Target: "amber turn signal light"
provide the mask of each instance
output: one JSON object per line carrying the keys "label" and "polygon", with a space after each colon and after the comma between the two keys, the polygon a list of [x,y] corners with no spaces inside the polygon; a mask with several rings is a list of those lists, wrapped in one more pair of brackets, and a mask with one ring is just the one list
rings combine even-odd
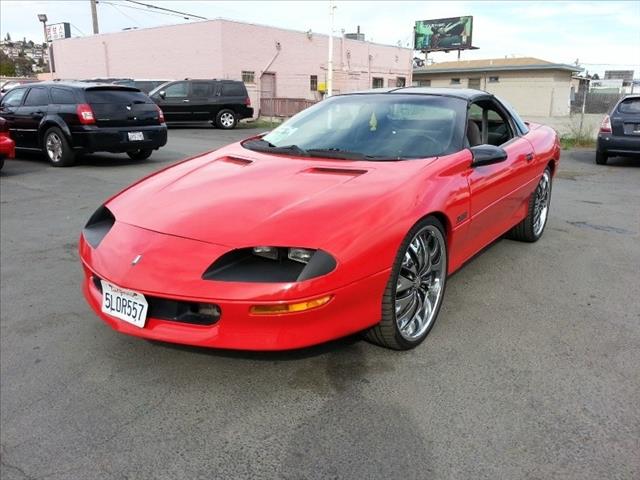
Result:
{"label": "amber turn signal light", "polygon": [[271,304],[255,305],[250,308],[250,313],[254,315],[275,315],[302,312],[320,307],[328,303],[332,299],[332,295],[327,295],[317,298],[301,302],[278,304]]}

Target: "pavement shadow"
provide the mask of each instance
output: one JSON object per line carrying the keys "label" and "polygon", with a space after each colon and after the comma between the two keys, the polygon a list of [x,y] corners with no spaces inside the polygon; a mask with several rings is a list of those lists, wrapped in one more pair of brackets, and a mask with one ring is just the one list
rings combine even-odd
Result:
{"label": "pavement shadow", "polygon": [[310,390],[328,398],[318,410],[306,416],[295,426],[287,444],[279,474],[281,478],[325,479],[330,478],[416,478],[427,479],[431,476],[428,443],[419,429],[411,411],[392,398],[367,393],[373,382],[382,375],[394,372],[398,365],[397,358],[404,353],[381,350],[375,357],[367,356],[365,346],[361,344],[348,349],[334,351],[327,355],[323,369],[300,368],[289,387]]}
{"label": "pavement shadow", "polygon": [[360,342],[364,341],[360,333],[317,345],[293,350],[277,351],[263,351],[231,350],[175,344],[154,340],[146,340],[150,343],[158,347],[213,357],[250,360],[270,362],[278,361],[279,362],[294,361],[316,357],[335,352],[340,350],[347,349]]}

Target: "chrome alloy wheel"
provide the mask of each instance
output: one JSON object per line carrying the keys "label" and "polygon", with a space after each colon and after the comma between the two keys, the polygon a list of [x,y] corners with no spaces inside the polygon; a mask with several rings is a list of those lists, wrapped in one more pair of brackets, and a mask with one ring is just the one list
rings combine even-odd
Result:
{"label": "chrome alloy wheel", "polygon": [[220,118],[220,122],[223,127],[228,128],[232,127],[234,123],[235,119],[233,114],[228,112],[226,112],[221,114]]}
{"label": "chrome alloy wheel", "polygon": [[534,234],[537,238],[541,234],[546,222],[549,208],[549,204],[551,189],[551,182],[549,170],[545,170],[535,192],[534,207],[534,217],[533,228]]}
{"label": "chrome alloy wheel", "polygon": [[415,234],[408,246],[401,264],[395,291],[395,317],[398,330],[404,339],[410,341],[416,341],[428,330],[434,321],[443,295],[447,264],[445,239],[438,228],[432,225],[427,225]]}
{"label": "chrome alloy wheel", "polygon": [[62,141],[58,134],[52,131],[47,137],[45,146],[48,156],[52,162],[56,163],[60,161],[63,153]]}

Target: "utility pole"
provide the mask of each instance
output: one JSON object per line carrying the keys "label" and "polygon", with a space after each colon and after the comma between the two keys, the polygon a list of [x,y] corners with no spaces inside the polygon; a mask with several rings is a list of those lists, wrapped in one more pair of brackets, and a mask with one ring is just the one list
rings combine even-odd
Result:
{"label": "utility pole", "polygon": [[46,14],[37,14],[39,21],[43,23],[43,27],[44,35],[46,50],[48,58],[47,64],[48,64],[49,73],[52,75],[52,58],[51,49],[49,45],[49,41],[47,33],[47,23],[48,19]]}
{"label": "utility pole", "polygon": [[333,3],[333,0],[329,0],[330,20],[330,31],[328,45],[328,60],[327,83],[327,91],[326,96],[328,97],[332,96],[333,84],[333,42],[334,20],[334,11],[336,7]]}
{"label": "utility pole", "polygon": [[90,0],[91,11],[93,27],[93,34],[98,34],[99,32],[98,22],[97,11],[97,0]]}

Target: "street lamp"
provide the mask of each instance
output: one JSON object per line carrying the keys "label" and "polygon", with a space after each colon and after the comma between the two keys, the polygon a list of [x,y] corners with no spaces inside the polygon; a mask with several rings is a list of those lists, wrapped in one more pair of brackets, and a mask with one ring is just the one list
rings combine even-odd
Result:
{"label": "street lamp", "polygon": [[46,14],[38,14],[37,16],[39,21],[43,23],[43,26],[44,36],[48,60],[49,73],[52,74],[51,57],[47,35],[47,30],[46,25],[48,18]]}

